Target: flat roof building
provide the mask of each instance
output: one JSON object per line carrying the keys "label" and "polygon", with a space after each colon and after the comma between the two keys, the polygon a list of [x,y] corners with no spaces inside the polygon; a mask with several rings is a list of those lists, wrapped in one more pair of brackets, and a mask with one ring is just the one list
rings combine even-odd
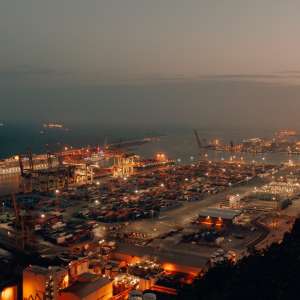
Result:
{"label": "flat roof building", "polygon": [[200,211],[199,214],[200,217],[206,217],[208,216],[214,218],[221,218],[224,220],[232,220],[237,216],[241,214],[241,211],[236,209],[231,209],[213,208],[207,208]]}
{"label": "flat roof building", "polygon": [[102,300],[106,300],[110,299],[113,295],[113,287],[112,282],[109,278],[105,277],[101,277],[91,274],[82,274],[75,283],[64,289],[60,291],[58,296],[58,300],[96,300],[100,299]]}
{"label": "flat roof building", "polygon": [[165,271],[174,272],[178,272],[193,275],[195,276],[204,269],[206,268],[208,262],[208,258],[201,255],[197,253],[186,253],[186,251],[178,249],[157,249],[153,247],[149,246],[141,247],[133,245],[119,243],[117,250],[113,254],[114,259],[125,261],[130,264],[133,264],[140,261],[146,257],[155,258],[156,262],[160,264]]}

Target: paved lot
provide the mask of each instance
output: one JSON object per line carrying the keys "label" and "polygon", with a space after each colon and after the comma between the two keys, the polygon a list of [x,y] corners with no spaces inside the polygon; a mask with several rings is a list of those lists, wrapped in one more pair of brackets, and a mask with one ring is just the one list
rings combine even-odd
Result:
{"label": "paved lot", "polygon": [[266,183],[268,179],[255,178],[251,182],[234,187],[229,189],[224,192],[214,195],[206,197],[206,198],[200,201],[183,203],[185,204],[181,207],[176,209],[161,213],[159,219],[149,219],[138,221],[132,222],[123,229],[127,232],[140,232],[148,234],[153,237],[156,237],[171,230],[185,225],[191,222],[191,220],[197,217],[200,210],[205,208],[209,206],[215,205],[223,201],[228,194],[245,193],[251,190],[256,186],[260,186]]}

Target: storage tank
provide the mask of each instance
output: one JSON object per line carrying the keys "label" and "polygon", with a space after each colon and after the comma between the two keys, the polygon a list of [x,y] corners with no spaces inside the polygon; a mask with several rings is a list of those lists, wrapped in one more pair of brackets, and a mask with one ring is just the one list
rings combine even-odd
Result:
{"label": "storage tank", "polygon": [[113,267],[111,271],[111,277],[113,278],[117,276],[119,272],[119,268],[117,267]]}
{"label": "storage tank", "polygon": [[143,300],[143,296],[142,292],[137,290],[134,290],[130,292],[129,295],[129,296],[128,300]]}
{"label": "storage tank", "polygon": [[142,299],[145,300],[156,300],[157,298],[155,294],[153,293],[148,293],[148,292],[144,294]]}
{"label": "storage tank", "polygon": [[111,276],[112,266],[110,265],[106,265],[105,268],[105,274],[108,278],[109,277]]}

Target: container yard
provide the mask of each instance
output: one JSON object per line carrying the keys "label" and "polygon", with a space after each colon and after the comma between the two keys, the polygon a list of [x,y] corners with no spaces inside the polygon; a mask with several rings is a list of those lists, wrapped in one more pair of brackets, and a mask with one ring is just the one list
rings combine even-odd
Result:
{"label": "container yard", "polygon": [[[56,260],[63,269],[69,268],[69,274],[73,274],[65,286],[60,288],[62,295],[76,294],[79,287],[90,286],[95,281],[104,298],[108,295],[112,299],[124,299],[131,293],[154,292],[176,296],[179,287],[187,283],[191,283],[197,274],[202,273],[215,264],[225,261],[233,263],[248,253],[257,244],[262,243],[271,231],[267,217],[271,210],[259,210],[255,203],[261,194],[271,193],[291,198],[296,197],[299,191],[298,176],[296,171],[292,174],[282,169],[277,176],[278,168],[269,164],[247,163],[243,161],[228,160],[214,161],[206,159],[197,161],[184,165],[168,159],[165,154],[159,153],[152,159],[142,159],[132,154],[110,152],[108,156],[112,157],[110,171],[100,176],[102,166],[90,168],[84,174],[79,172],[75,162],[80,162],[78,169],[82,172],[82,157],[95,157],[95,150],[66,152],[60,168],[72,167],[74,174],[81,174],[80,180],[75,176],[65,184],[57,185],[64,176],[54,174],[59,166],[49,166],[36,177],[44,179],[36,181],[30,179],[37,170],[25,169],[24,173],[33,188],[25,189],[18,193],[1,197],[2,206],[0,232],[2,239],[0,245],[11,252],[20,251],[30,254],[33,250],[43,259]],[[97,277],[87,280],[87,273]],[[48,182],[47,188],[36,188],[45,186],[44,182]]]}

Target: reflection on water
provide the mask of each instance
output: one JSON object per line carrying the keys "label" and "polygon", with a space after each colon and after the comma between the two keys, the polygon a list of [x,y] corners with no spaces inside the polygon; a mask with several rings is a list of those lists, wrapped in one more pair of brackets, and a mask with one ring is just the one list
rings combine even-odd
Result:
{"label": "reflection on water", "polygon": [[5,176],[0,176],[0,195],[5,195],[9,194],[13,192],[17,192],[19,189],[20,180],[19,175],[9,175]]}

